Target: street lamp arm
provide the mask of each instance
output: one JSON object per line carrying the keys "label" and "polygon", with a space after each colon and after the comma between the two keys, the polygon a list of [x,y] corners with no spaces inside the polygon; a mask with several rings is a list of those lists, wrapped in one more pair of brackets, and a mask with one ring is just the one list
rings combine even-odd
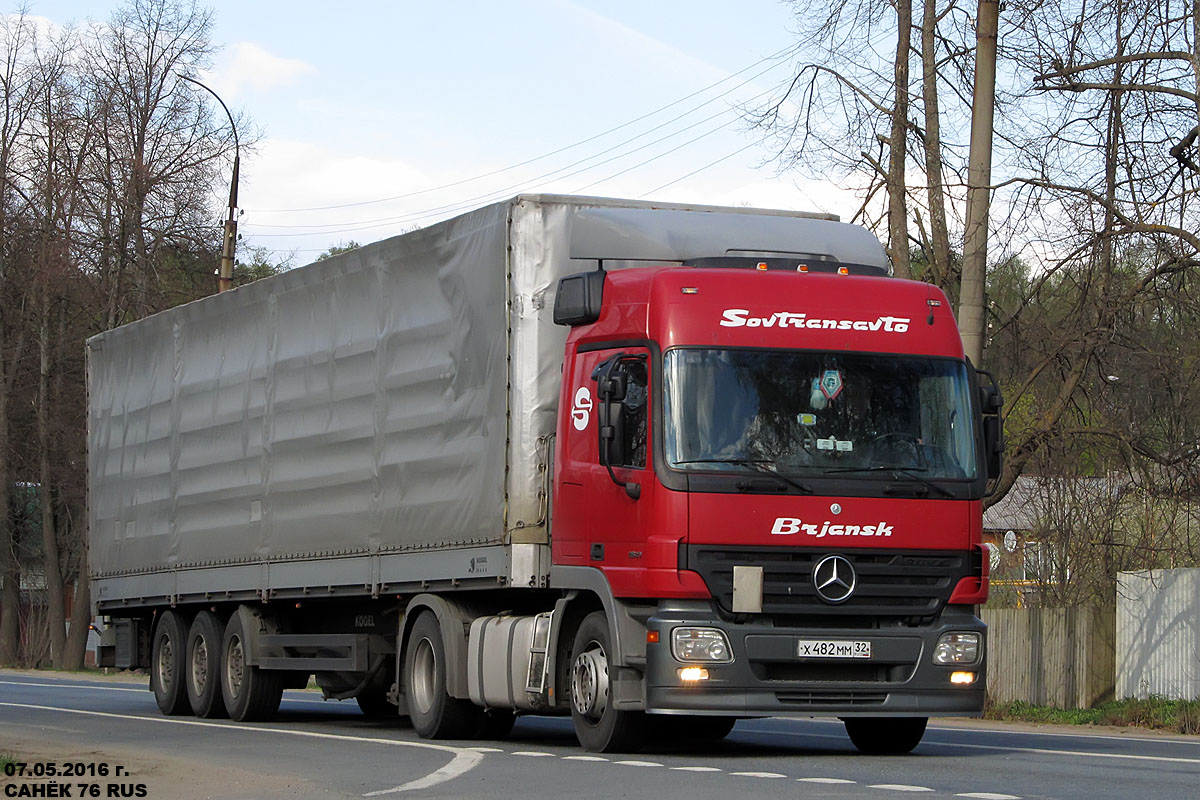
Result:
{"label": "street lamp arm", "polygon": [[229,195],[228,214],[225,222],[221,257],[219,269],[218,292],[224,292],[232,287],[233,268],[237,230],[236,210],[238,199],[238,187],[240,167],[240,144],[235,121],[228,107],[215,91],[200,81],[177,72],[177,77],[202,88],[214,97],[224,110],[228,117],[235,144],[235,155]]}

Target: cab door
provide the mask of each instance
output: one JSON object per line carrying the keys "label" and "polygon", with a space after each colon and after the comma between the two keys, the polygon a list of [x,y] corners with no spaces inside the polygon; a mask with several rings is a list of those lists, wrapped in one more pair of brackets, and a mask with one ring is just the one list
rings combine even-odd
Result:
{"label": "cab door", "polygon": [[652,466],[652,404],[650,352],[642,346],[582,352],[575,358],[563,399],[571,405],[562,416],[559,435],[561,459],[556,490],[553,550],[555,563],[601,567],[641,567],[656,487]]}

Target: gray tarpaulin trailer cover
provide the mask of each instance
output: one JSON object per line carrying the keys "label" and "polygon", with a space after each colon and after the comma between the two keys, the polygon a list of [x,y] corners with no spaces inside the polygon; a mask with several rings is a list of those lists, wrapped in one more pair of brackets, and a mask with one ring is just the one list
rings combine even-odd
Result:
{"label": "gray tarpaulin trailer cover", "polygon": [[[438,581],[528,585],[548,575],[548,475],[566,329],[552,324],[553,294],[559,277],[605,264],[606,268],[725,255],[781,254],[885,264],[879,244],[866,230],[814,215],[557,196],[521,196],[415,231],[151,316],[88,340],[90,562],[100,611],[187,599],[379,594]],[[513,545],[531,545],[534,563],[514,566]]]}

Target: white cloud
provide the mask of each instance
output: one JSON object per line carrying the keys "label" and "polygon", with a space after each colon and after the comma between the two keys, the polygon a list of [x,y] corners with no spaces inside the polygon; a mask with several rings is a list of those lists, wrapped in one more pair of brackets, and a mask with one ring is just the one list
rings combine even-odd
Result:
{"label": "white cloud", "polygon": [[221,95],[236,98],[246,91],[263,91],[293,83],[302,76],[315,73],[316,69],[310,64],[301,60],[286,58],[274,55],[255,43],[242,41],[228,46],[219,58],[215,69],[205,75],[205,80]]}

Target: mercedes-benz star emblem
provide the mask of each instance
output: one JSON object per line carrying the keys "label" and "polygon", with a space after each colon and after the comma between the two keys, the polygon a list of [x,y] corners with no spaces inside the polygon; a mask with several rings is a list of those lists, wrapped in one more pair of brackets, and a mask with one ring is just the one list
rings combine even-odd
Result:
{"label": "mercedes-benz star emblem", "polygon": [[851,596],[856,586],[856,574],[850,561],[841,555],[830,555],[819,561],[813,571],[813,583],[819,597],[827,603],[836,604],[843,602]]}

